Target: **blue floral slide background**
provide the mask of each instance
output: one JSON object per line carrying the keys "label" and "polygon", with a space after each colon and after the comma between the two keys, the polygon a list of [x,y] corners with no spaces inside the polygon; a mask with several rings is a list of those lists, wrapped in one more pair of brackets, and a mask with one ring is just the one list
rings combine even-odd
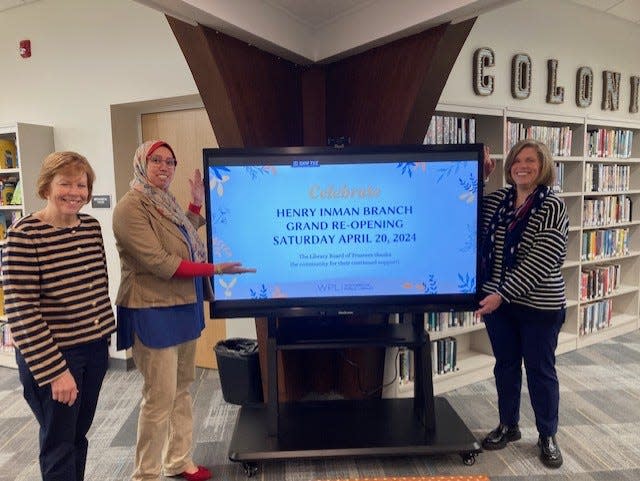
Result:
{"label": "blue floral slide background", "polygon": [[257,273],[238,276],[215,276],[216,298],[232,299],[395,295],[428,293],[439,294],[473,293],[476,289],[476,255],[478,165],[476,160],[465,161],[395,162],[344,164],[311,162],[282,165],[209,167],[210,208],[208,212],[214,262],[235,260],[257,269]]}

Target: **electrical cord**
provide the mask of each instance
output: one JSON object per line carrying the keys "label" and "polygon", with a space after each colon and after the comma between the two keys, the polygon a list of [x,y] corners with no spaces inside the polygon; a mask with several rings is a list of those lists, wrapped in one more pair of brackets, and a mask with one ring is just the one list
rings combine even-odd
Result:
{"label": "electrical cord", "polygon": [[356,379],[359,392],[366,397],[370,397],[376,393],[395,383],[398,378],[399,372],[398,360],[400,353],[400,349],[398,349],[395,356],[394,363],[394,376],[389,382],[385,383],[383,378],[382,384],[370,390],[363,389],[361,375],[361,370],[359,364],[349,359],[343,351],[340,351],[340,355],[347,364],[356,369]]}

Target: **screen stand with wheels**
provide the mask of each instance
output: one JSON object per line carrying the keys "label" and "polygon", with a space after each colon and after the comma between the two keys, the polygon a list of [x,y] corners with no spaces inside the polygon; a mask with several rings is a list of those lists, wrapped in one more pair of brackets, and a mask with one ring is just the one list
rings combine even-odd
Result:
{"label": "screen stand with wheels", "polygon": [[[258,461],[310,458],[370,456],[396,456],[459,453],[465,464],[472,465],[481,449],[476,439],[446,399],[433,396],[432,371],[429,337],[419,322],[381,325],[340,325],[339,329],[310,329],[308,325],[297,329],[294,322],[285,327],[277,327],[276,317],[269,317],[268,322],[267,357],[268,397],[266,404],[241,406],[229,449],[229,460],[243,464],[247,477],[256,474]],[[280,403],[278,399],[277,354],[278,350],[337,349],[364,346],[398,346],[414,349],[415,369],[414,398],[401,399],[333,400]]]}

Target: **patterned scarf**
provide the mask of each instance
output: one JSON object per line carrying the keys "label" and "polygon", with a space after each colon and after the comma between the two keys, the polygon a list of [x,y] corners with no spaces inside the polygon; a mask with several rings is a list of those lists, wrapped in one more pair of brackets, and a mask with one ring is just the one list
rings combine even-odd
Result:
{"label": "patterned scarf", "polygon": [[[162,215],[184,230],[187,235],[187,240],[190,246],[194,261],[201,262],[206,262],[206,249],[203,242],[200,239],[194,227],[178,204],[174,196],[168,191],[163,190],[152,185],[148,179],[147,170],[147,157],[152,146],[158,143],[158,139],[145,142],[139,146],[134,155],[133,163],[134,171],[134,175],[133,180],[129,183],[131,188],[145,195]],[[170,146],[163,142],[165,146],[172,150]]]}
{"label": "patterned scarf", "polygon": [[480,270],[481,280],[481,285],[490,280],[495,258],[494,248],[496,230],[501,226],[506,227],[504,245],[502,256],[502,270],[500,274],[500,282],[504,281],[505,274],[516,266],[518,249],[522,236],[531,216],[539,209],[552,190],[548,187],[540,184],[527,198],[520,208],[515,209],[517,192],[515,187],[511,188],[496,210],[491,220],[487,231],[483,237],[481,247],[481,266]]}

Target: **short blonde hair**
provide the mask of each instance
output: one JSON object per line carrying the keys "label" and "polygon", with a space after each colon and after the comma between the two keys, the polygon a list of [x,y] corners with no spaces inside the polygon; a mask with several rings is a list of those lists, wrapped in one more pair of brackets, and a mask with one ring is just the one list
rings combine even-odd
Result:
{"label": "short blonde hair", "polygon": [[95,179],[95,173],[88,161],[85,157],[75,152],[67,151],[55,152],[48,155],[43,161],[36,185],[39,198],[46,199],[53,179],[57,174],[68,172],[76,172],[85,173],[87,177],[88,199],[90,199],[92,192],[93,183]]}
{"label": "short blonde hair", "polygon": [[515,144],[511,149],[508,154],[505,161],[504,170],[505,179],[507,183],[513,186],[515,183],[511,175],[511,168],[517,156],[524,148],[531,147],[536,151],[540,164],[540,172],[536,181],[536,185],[540,185],[553,186],[555,181],[556,171],[551,152],[545,144],[535,139],[524,139]]}

